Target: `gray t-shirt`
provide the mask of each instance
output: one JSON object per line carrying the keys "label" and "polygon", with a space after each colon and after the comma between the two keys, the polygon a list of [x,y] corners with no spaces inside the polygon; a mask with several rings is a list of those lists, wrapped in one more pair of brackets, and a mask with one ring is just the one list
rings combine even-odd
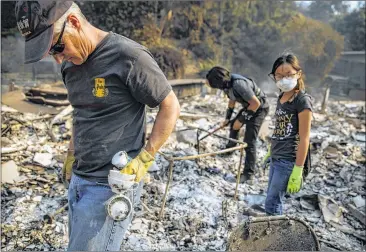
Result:
{"label": "gray t-shirt", "polygon": [[145,129],[145,105],[156,107],[162,102],[172,89],[163,73],[147,49],[141,45],[123,36],[110,32],[99,44],[95,50],[89,56],[86,62],[81,65],[75,65],[69,62],[64,63],[61,70],[64,82],[68,91],[68,98],[74,109],[73,116],[73,133],[75,157],[76,161],[73,167],[74,173],[91,181],[106,183],[109,171],[112,167],[111,160],[114,154],[120,151],[126,151],[130,157],[135,157],[144,145]]}
{"label": "gray t-shirt", "polygon": [[312,112],[312,104],[310,95],[307,94],[301,91],[296,96],[293,101],[282,104],[280,102],[282,95],[282,93],[277,101],[277,105],[275,113],[275,129],[271,138],[271,158],[276,159],[282,159],[294,161],[296,158],[296,153],[299,142],[299,129],[298,114],[304,110],[308,108]]}
{"label": "gray t-shirt", "polygon": [[[242,103],[243,108],[247,108],[249,105],[248,101],[252,99],[253,96],[257,96],[257,97],[261,103],[260,109],[261,108],[265,108],[269,106],[267,101],[266,100],[266,96],[263,91],[261,91],[258,87],[255,82],[250,79],[244,77],[239,75],[233,74],[232,81],[232,85],[230,89],[225,90],[225,92],[230,100],[238,101],[241,105]],[[238,78],[242,78],[243,79],[238,79]]]}

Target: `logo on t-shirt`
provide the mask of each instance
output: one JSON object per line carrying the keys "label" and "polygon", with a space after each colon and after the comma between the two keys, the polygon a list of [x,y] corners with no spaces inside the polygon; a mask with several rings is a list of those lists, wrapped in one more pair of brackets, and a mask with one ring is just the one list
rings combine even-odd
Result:
{"label": "logo on t-shirt", "polygon": [[105,87],[105,79],[103,78],[95,78],[95,86],[92,91],[94,96],[100,98],[106,97],[108,94],[108,88]]}
{"label": "logo on t-shirt", "polygon": [[293,126],[291,122],[291,120],[294,115],[295,114],[289,114],[284,110],[283,110],[280,108],[278,108],[275,113],[276,117],[276,123],[274,133],[273,135],[274,137],[282,139],[290,136],[293,130]]}

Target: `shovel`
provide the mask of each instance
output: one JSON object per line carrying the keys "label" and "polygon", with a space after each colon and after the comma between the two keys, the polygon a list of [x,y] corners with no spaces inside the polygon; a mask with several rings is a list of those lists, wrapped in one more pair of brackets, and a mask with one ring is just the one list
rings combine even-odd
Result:
{"label": "shovel", "polygon": [[200,141],[208,137],[209,136],[210,136],[221,129],[225,127],[231,123],[232,123],[233,120],[230,121],[226,123],[227,124],[222,125],[219,127],[215,129],[211,132],[207,134],[198,140]]}

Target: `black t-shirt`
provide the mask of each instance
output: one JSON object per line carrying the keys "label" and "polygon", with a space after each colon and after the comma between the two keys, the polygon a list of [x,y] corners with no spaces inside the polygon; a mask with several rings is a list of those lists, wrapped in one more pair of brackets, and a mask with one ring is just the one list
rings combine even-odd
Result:
{"label": "black t-shirt", "polygon": [[301,91],[296,96],[292,102],[288,101],[282,104],[281,105],[280,100],[283,94],[279,96],[275,113],[275,129],[271,138],[271,158],[276,159],[282,159],[291,160],[291,161],[296,159],[296,153],[299,141],[299,127],[298,114],[304,110],[308,108],[312,112],[312,107],[311,96]]}
{"label": "black t-shirt", "polygon": [[100,43],[94,51],[82,65],[77,65],[67,62],[62,65],[62,74],[68,93],[68,98],[74,109],[73,116],[73,131],[75,162],[73,168],[74,173],[89,180],[107,183],[107,178],[109,171],[112,167],[111,160],[114,154],[120,151],[126,151],[131,157],[135,157],[144,145],[145,105],[156,107],[162,102],[172,89],[163,73],[147,49],[139,44],[123,36],[110,32]]}

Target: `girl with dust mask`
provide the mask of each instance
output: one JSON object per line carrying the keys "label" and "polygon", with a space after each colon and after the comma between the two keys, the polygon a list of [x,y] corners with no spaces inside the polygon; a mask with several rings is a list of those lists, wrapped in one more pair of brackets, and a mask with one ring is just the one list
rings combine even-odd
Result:
{"label": "girl with dust mask", "polygon": [[282,210],[283,200],[286,193],[296,193],[300,191],[303,183],[303,176],[306,172],[309,147],[310,132],[312,115],[312,108],[311,97],[305,92],[304,75],[298,61],[297,57],[293,54],[287,53],[276,59],[273,65],[272,70],[269,76],[280,90],[275,113],[275,128],[271,140],[271,147],[264,159],[264,162],[270,162],[270,166],[267,195],[265,205],[265,210],[268,215],[282,215]]}

